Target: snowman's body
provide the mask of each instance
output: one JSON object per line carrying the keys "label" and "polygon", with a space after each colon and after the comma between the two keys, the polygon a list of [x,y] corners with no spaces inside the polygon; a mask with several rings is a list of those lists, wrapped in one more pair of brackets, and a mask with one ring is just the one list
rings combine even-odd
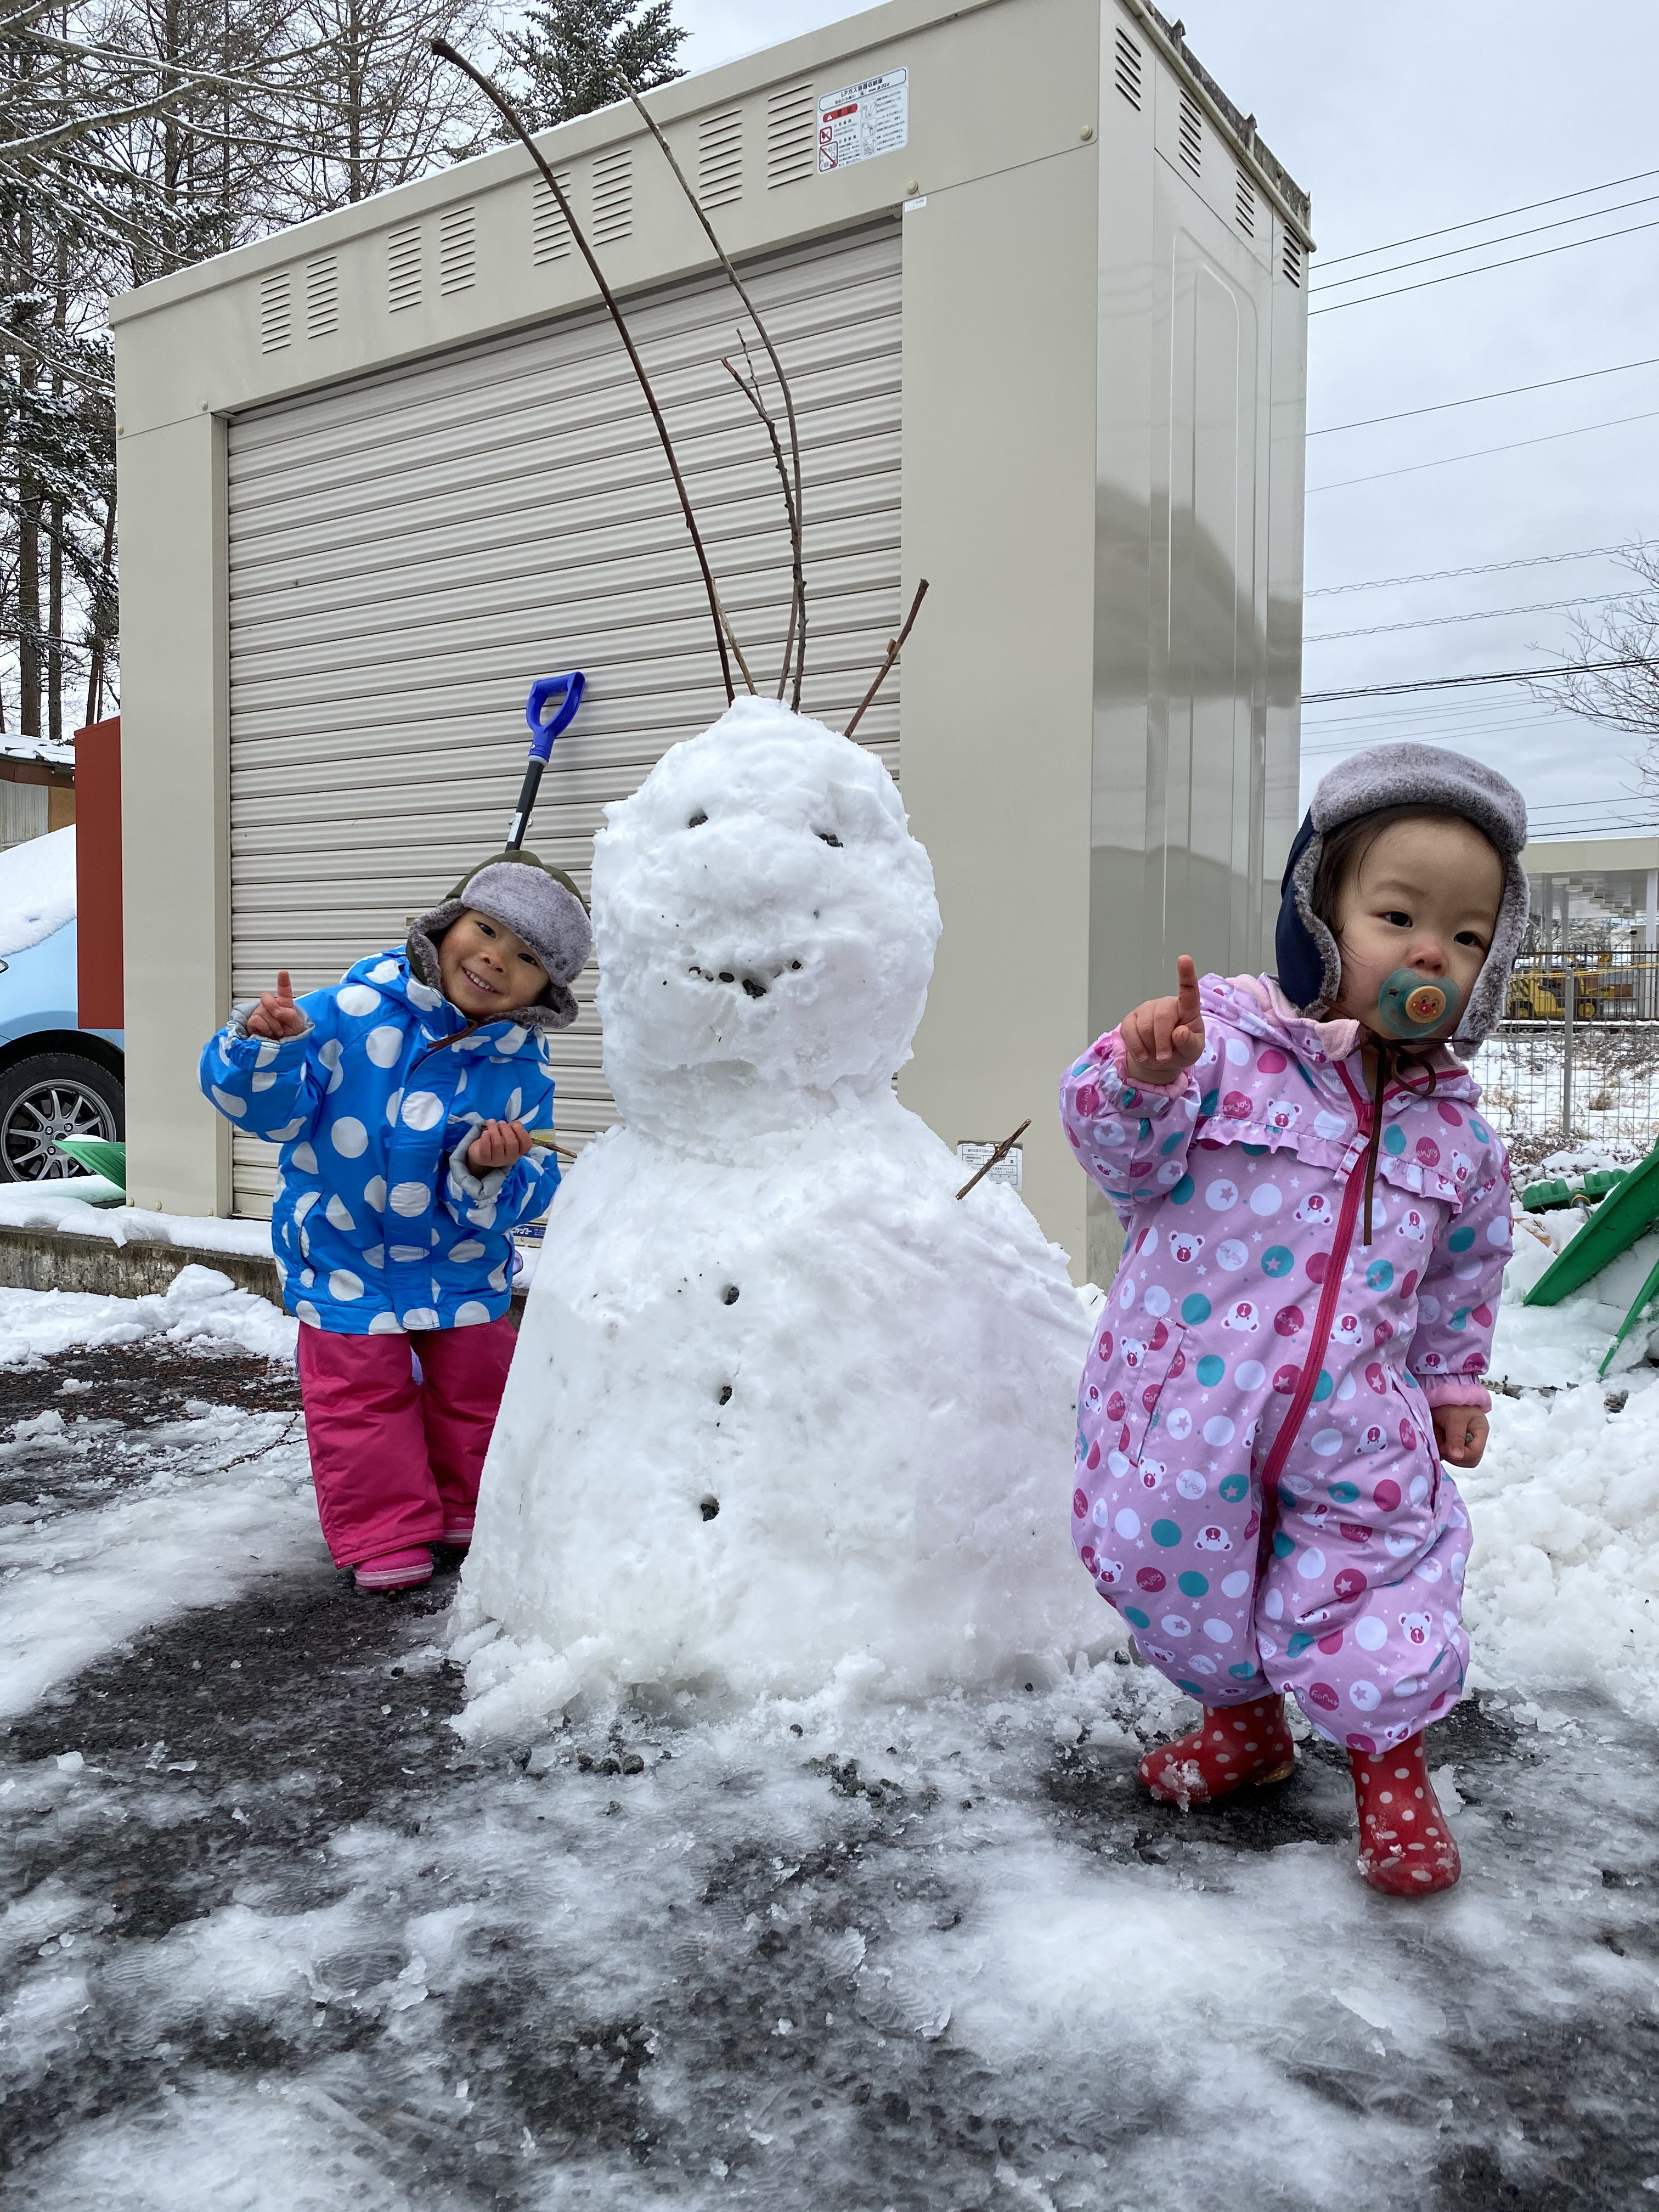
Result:
{"label": "snowman's body", "polygon": [[718,1680],[742,1692],[809,1692],[841,1671],[905,1690],[994,1673],[1019,1654],[1073,1647],[1099,1632],[1099,1616],[1071,1567],[1067,1516],[1077,1382],[1089,1334],[1062,1260],[1012,1192],[987,1182],[958,1204],[959,1162],[890,1088],[923,1008],[939,923],[929,868],[884,768],[862,748],[770,702],[747,701],[666,757],[596,840],[592,890],[606,1071],[625,1123],[588,1148],[556,1200],[486,1471],[461,1613],[506,1632],[471,1662],[477,1721],[507,1723],[562,1704],[578,1686]]}

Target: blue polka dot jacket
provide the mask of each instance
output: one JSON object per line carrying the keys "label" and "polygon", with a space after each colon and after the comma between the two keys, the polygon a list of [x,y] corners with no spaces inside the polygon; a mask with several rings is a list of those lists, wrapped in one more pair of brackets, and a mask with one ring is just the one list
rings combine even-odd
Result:
{"label": "blue polka dot jacket", "polygon": [[288,1309],[303,1322],[339,1334],[380,1334],[481,1325],[507,1311],[513,1267],[510,1229],[544,1211],[561,1180],[554,1153],[538,1146],[513,1167],[475,1176],[464,1157],[482,1123],[493,1119],[519,1120],[537,1129],[551,1125],[554,1085],[547,1059],[549,1030],[562,1024],[539,1006],[475,1028],[440,992],[429,942],[417,931],[410,946],[433,980],[413,972],[405,952],[389,951],[358,962],[338,983],[296,1000],[310,1025],[301,1036],[277,1042],[248,1034],[246,1006],[204,1048],[199,1073],[204,1093],[239,1129],[281,1146],[272,1219],[273,1249]]}

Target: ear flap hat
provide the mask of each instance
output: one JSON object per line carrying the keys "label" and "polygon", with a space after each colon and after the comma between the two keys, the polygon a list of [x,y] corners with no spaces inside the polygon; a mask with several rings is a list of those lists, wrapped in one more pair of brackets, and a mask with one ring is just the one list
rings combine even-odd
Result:
{"label": "ear flap hat", "polygon": [[1396,805],[1433,806],[1461,816],[1485,836],[1504,861],[1505,882],[1490,949],[1452,1036],[1455,1042],[1473,1051],[1503,1016],[1510,974],[1521,946],[1529,909],[1528,882],[1519,858],[1527,840],[1526,803],[1508,779],[1481,763],[1443,749],[1411,742],[1370,748],[1337,764],[1321,781],[1290,852],[1283,878],[1275,941],[1279,981],[1287,999],[1304,1015],[1321,1018],[1340,994],[1342,963],[1334,935],[1312,908],[1312,896],[1328,833],[1358,817]]}
{"label": "ear flap hat", "polygon": [[562,870],[540,861],[534,854],[519,848],[497,854],[466,874],[438,907],[418,917],[411,927],[408,948],[411,969],[433,988],[441,988],[436,945],[447,928],[471,907],[520,934],[547,970],[549,982],[539,1000],[516,1018],[527,1027],[564,1029],[575,1020],[579,1006],[569,984],[586,964],[593,946],[587,909],[575,883]]}

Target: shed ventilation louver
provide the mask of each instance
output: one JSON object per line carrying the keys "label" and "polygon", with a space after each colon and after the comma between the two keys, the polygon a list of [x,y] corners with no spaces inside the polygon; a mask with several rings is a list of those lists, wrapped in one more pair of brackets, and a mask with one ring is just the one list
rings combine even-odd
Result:
{"label": "shed ventilation louver", "polygon": [[417,225],[393,230],[387,236],[387,279],[389,311],[394,313],[418,306],[422,295],[422,239],[421,228]]}
{"label": "shed ventilation louver", "polygon": [[306,311],[307,338],[314,340],[335,332],[338,324],[338,258],[331,254],[308,263],[306,271]]}
{"label": "shed ventilation louver", "polygon": [[[538,266],[550,265],[568,258],[574,248],[570,230],[548,185],[539,179],[535,185],[532,204],[532,263]],[[573,190],[572,173],[567,171],[556,173],[559,185],[568,201]]]}
{"label": "shed ventilation louver", "polygon": [[449,296],[471,288],[476,281],[476,236],[474,208],[471,204],[445,211],[440,222],[439,259],[440,294]]}
{"label": "shed ventilation louver", "polygon": [[1120,93],[1138,112],[1142,103],[1142,57],[1139,48],[1120,26],[1115,33],[1115,82]]}
{"label": "shed ventilation louver", "polygon": [[1282,265],[1285,276],[1290,283],[1300,288],[1302,282],[1302,249],[1299,242],[1292,234],[1286,233],[1284,237],[1282,253]]}
{"label": "shed ventilation louver", "polygon": [[769,95],[767,122],[767,181],[769,191],[801,180],[812,173],[816,155],[816,110],[811,83],[807,82],[778,89]]}
{"label": "shed ventilation louver", "polygon": [[1236,213],[1238,225],[1247,236],[1254,237],[1255,228],[1255,193],[1250,179],[1241,171],[1237,173],[1236,182]]}
{"label": "shed ventilation louver", "polygon": [[261,278],[259,289],[259,319],[261,351],[268,353],[286,349],[292,342],[292,281],[289,270],[270,272]]}
{"label": "shed ventilation louver", "polygon": [[704,209],[717,208],[738,200],[742,191],[742,110],[736,108],[701,118],[698,137],[698,198]]}
{"label": "shed ventilation louver", "polygon": [[1180,95],[1178,133],[1181,158],[1195,177],[1200,173],[1202,140],[1202,118],[1197,104],[1184,88]]}
{"label": "shed ventilation louver", "polygon": [[592,172],[592,234],[596,243],[611,242],[630,235],[632,225],[631,152],[625,148],[596,157]]}

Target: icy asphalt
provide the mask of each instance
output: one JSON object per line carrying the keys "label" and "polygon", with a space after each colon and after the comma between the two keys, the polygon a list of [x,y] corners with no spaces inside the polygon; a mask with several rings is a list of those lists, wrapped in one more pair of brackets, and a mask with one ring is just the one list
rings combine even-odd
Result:
{"label": "icy asphalt", "polygon": [[691,1696],[577,1717],[540,1744],[472,1753],[448,1726],[462,1687],[443,1643],[452,1580],[398,1602],[356,1598],[335,1578],[315,1534],[289,1369],[231,1345],[142,1340],[53,1351],[49,1331],[32,1362],[0,1370],[0,1671],[11,1711],[0,1746],[0,2203],[80,2212],[722,2206],[951,2212],[961,2208],[1597,2208],[1645,2205],[1659,2195],[1659,1842],[1654,1733],[1591,1692],[1489,1692],[1438,1731],[1468,1874],[1451,1896],[1412,1905],[1372,1899],[1352,1874],[1346,1778],[1316,1743],[1283,1788],[1190,1817],[1151,1807],[1132,1784],[1137,1748],[1183,1711],[1158,1677],[1112,1659],[1069,1677],[1024,1669],[1001,1695],[900,1709],[830,1700],[734,1715]]}

